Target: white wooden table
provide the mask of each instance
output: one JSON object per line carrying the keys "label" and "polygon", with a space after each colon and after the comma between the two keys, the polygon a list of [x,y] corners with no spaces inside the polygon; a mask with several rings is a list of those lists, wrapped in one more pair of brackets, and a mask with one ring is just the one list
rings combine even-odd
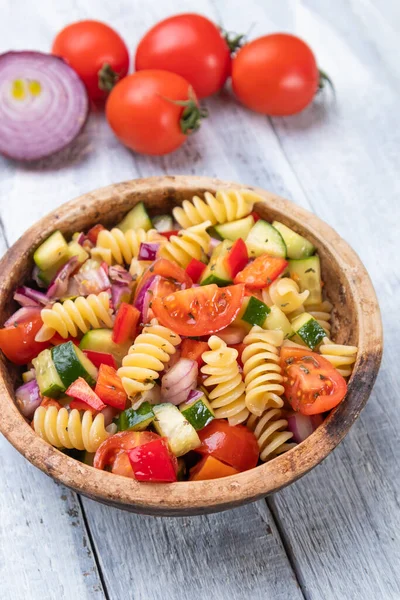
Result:
{"label": "white wooden table", "polygon": [[196,135],[180,151],[168,157],[154,158],[133,155],[116,141],[101,114],[93,114],[82,136],[72,148],[35,166],[22,166],[0,159],[0,238],[1,252],[40,217],[62,203],[90,189],[140,176],[166,174],[203,174],[257,185],[292,199],[327,221],[355,248],[371,274],[380,302],[385,329],[385,353],[381,371],[368,405],[343,443],[326,461],[301,480],[271,498],[229,512],[203,517],[163,519],[139,516],[97,504],[59,486],[28,463],[4,439],[0,439],[0,600],[172,599],[375,600],[400,600],[399,371],[399,279],[400,113],[399,109],[400,71],[399,53],[400,3],[393,0],[305,0],[301,2],[268,0],[36,0],[1,0],[0,49],[49,49],[55,33],[68,22],[91,17],[109,22],[120,31],[132,50],[140,36],[158,19],[182,11],[199,11],[224,24],[228,29],[242,31],[253,25],[251,37],[279,29],[296,32],[309,42],[337,87],[336,103],[329,94],[297,117],[269,120],[240,108],[227,92],[207,101],[211,116]]}

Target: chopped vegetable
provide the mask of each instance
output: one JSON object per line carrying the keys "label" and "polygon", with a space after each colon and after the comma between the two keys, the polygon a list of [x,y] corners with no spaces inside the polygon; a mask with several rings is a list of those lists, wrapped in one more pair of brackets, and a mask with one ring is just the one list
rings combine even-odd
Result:
{"label": "chopped vegetable", "polygon": [[42,399],[37,381],[33,378],[32,380],[17,388],[15,393],[16,399],[16,403],[21,413],[27,418],[32,419],[35,411],[37,407],[41,404]]}
{"label": "chopped vegetable", "polygon": [[70,385],[66,391],[67,395],[80,401],[85,403],[89,407],[95,411],[99,411],[103,410],[106,406],[99,397],[90,387],[86,381],[81,377],[79,377]]}
{"label": "chopped vegetable", "polygon": [[318,415],[307,416],[300,413],[295,413],[297,414],[292,415],[287,418],[288,426],[287,424],[287,429],[293,433],[293,441],[300,443],[308,437],[322,424],[323,420],[322,416],[318,414]]}
{"label": "chopped vegetable", "polygon": [[261,289],[270,285],[286,268],[288,264],[284,258],[275,257],[264,254],[250,263],[240,272],[236,276],[234,280],[235,283],[244,283],[248,288],[255,289]]}
{"label": "chopped vegetable", "polygon": [[144,260],[153,261],[156,259],[157,253],[160,247],[160,243],[146,243],[146,242],[140,244],[138,259],[140,260]]}
{"label": "chopped vegetable", "polygon": [[153,407],[155,416],[154,427],[160,435],[167,438],[169,446],[174,455],[178,457],[183,455],[199,446],[201,442],[197,433],[193,426],[189,423],[176,406],[168,403],[163,403]]}
{"label": "chopped vegetable", "polygon": [[113,329],[113,333],[112,340],[117,344],[123,344],[130,340],[133,340],[135,336],[140,317],[140,311],[133,306],[123,302],[118,310]]}
{"label": "chopped vegetable", "polygon": [[191,469],[189,479],[191,481],[196,481],[216,479],[238,474],[239,471],[210,455],[204,457],[198,462],[196,466]]}
{"label": "chopped vegetable", "polygon": [[190,359],[197,362],[200,368],[204,363],[202,356],[203,352],[210,350],[207,342],[199,341],[187,338],[182,341],[181,348],[181,357]]}
{"label": "chopped vegetable", "polygon": [[248,470],[256,466],[258,461],[259,451],[257,440],[253,433],[243,425],[230,426],[226,420],[220,419],[215,419],[198,433],[202,444],[195,450],[204,455],[210,455],[240,471]]}
{"label": "chopped vegetable", "polygon": [[202,274],[206,268],[206,266],[203,262],[196,259],[197,258],[192,258],[187,267],[186,266],[186,271],[187,273],[194,283],[198,283]]}
{"label": "chopped vegetable", "polygon": [[113,355],[108,353],[89,350],[84,350],[84,353],[91,362],[98,368],[102,365],[106,365],[111,367],[117,370],[117,364],[115,359]]}
{"label": "chopped vegetable", "polygon": [[186,358],[182,358],[162,377],[161,394],[164,401],[176,405],[180,404],[188,399],[190,392],[196,387],[198,374],[198,365],[196,361]]}
{"label": "chopped vegetable", "polygon": [[139,431],[145,430],[154,420],[155,416],[152,406],[149,402],[143,402],[138,408],[131,407],[121,412],[117,420],[118,431],[128,430]]}
{"label": "chopped vegetable", "polygon": [[[35,342],[36,335],[43,325],[40,315],[40,311],[35,314],[31,313],[31,316],[23,319],[19,316],[19,320],[10,325],[0,329],[0,348],[9,360],[18,365],[23,365],[28,363],[40,353],[41,351],[49,346],[49,342]],[[37,307],[28,307],[32,309]]]}
{"label": "chopped vegetable", "polygon": [[121,379],[118,377],[117,372],[113,367],[103,363],[100,365],[99,372],[95,388],[95,392],[101,400],[102,402],[119,410],[124,410],[126,405],[127,396],[122,384]]}
{"label": "chopped vegetable", "polygon": [[166,438],[160,438],[136,447],[128,452],[129,459],[136,479],[139,481],[156,482],[173,482],[177,481],[177,474],[178,466],[176,457],[170,452]]}
{"label": "chopped vegetable", "polygon": [[235,241],[233,245],[229,251],[225,259],[230,273],[233,280],[239,272],[247,265],[248,261],[248,257],[247,248],[245,242],[240,238]]}

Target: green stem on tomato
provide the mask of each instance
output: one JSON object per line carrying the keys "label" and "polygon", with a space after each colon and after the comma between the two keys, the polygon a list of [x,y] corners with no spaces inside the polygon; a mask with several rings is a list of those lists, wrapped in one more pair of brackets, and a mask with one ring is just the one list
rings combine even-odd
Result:
{"label": "green stem on tomato", "polygon": [[333,83],[331,79],[326,72],[321,69],[319,69],[319,79],[318,92],[324,89],[326,87],[327,83],[335,94],[335,88]]}
{"label": "green stem on tomato", "polygon": [[220,27],[221,33],[227,44],[232,55],[235,54],[238,49],[241,48],[246,38],[246,34],[238,34],[234,32],[229,32]]}
{"label": "green stem on tomato", "polygon": [[197,100],[192,87],[189,87],[188,100],[175,100],[162,96],[166,100],[176,105],[184,107],[180,120],[180,126],[183,134],[188,135],[195,133],[200,128],[201,120],[208,117],[208,109],[200,106]]}
{"label": "green stem on tomato", "polygon": [[98,72],[98,86],[102,91],[106,92],[110,92],[119,80],[119,74],[115,72],[112,68],[108,63],[104,63],[102,67]]}

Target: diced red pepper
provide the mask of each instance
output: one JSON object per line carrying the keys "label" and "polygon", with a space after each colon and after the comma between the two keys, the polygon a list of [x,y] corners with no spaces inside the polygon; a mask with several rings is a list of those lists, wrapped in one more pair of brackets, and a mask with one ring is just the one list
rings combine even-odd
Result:
{"label": "diced red pepper", "polygon": [[94,365],[99,369],[102,364],[107,365],[116,369],[117,365],[116,361],[113,355],[106,353],[89,350],[83,350],[84,353]]}
{"label": "diced red pepper", "polygon": [[202,356],[203,352],[209,350],[208,342],[194,340],[187,338],[182,341],[181,348],[181,358],[186,358],[197,362],[200,368],[204,363]]}
{"label": "diced red pepper", "polygon": [[101,231],[105,229],[104,225],[98,224],[97,224],[90,229],[87,234],[87,238],[95,245],[96,245],[98,236]]}
{"label": "diced red pepper", "polygon": [[118,344],[122,344],[135,338],[137,326],[140,318],[140,311],[135,307],[127,303],[123,302],[118,310],[113,329],[112,338],[113,341]]}
{"label": "diced red pepper", "polygon": [[232,278],[233,278],[247,265],[248,261],[248,254],[246,245],[244,241],[239,237],[234,243],[231,249],[226,257],[226,261],[227,267],[230,273]]}
{"label": "diced red pepper", "polygon": [[97,414],[99,411],[95,410],[95,409],[85,402],[81,401],[82,400],[73,399],[69,404],[70,409],[76,409],[80,411],[82,410],[85,411],[89,410],[90,411]]}
{"label": "diced red pepper", "polygon": [[98,378],[96,383],[95,392],[102,402],[120,410],[124,410],[126,405],[127,395],[123,387],[122,382],[114,368],[105,364],[101,364],[99,370]]}
{"label": "diced red pepper", "polygon": [[135,477],[138,481],[157,482],[177,482],[177,468],[178,466],[176,457],[170,452],[166,438],[161,438],[136,447],[129,451],[128,455]]}
{"label": "diced red pepper", "polygon": [[260,215],[254,211],[251,214],[251,215],[253,218],[255,223],[259,220],[261,219]]}
{"label": "diced red pepper", "polygon": [[270,285],[286,268],[288,264],[284,258],[270,256],[266,254],[258,257],[237,274],[234,280],[234,284],[244,283],[247,288],[254,289],[261,289]]}
{"label": "diced red pepper", "polygon": [[179,230],[172,230],[170,231],[164,232],[160,232],[161,234],[169,240],[171,236],[176,235],[179,233]]}
{"label": "diced red pepper", "polygon": [[53,346],[57,346],[64,343],[70,342],[71,340],[74,345],[79,346],[79,339],[68,336],[67,338],[63,338],[60,334],[56,333],[55,333],[51,339],[49,341]]}
{"label": "diced red pepper", "polygon": [[199,280],[206,267],[206,265],[202,262],[194,258],[193,257],[186,268],[187,273],[194,283],[198,283]]}
{"label": "diced red pepper", "polygon": [[66,395],[70,396],[76,400],[83,402],[96,411],[100,411],[106,407],[106,406],[99,397],[90,387],[88,383],[80,376],[76,381],[72,383],[66,391]]}

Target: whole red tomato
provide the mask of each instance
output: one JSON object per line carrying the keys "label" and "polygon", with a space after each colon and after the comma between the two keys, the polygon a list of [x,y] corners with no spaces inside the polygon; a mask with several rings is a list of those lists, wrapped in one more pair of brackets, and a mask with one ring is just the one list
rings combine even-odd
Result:
{"label": "whole red tomato", "polygon": [[198,129],[200,122],[200,118],[206,116],[199,107],[192,88],[184,78],[174,73],[156,70],[145,70],[130,75],[118,83],[109,95],[106,106],[106,117],[115,134],[121,142],[136,152],[151,155],[162,155],[174,151],[184,143],[188,134]]}
{"label": "whole red tomato", "polygon": [[52,53],[65,59],[78,74],[85,84],[89,96],[94,102],[105,98],[116,82],[126,76],[129,66],[129,56],[127,48],[124,42],[117,32],[107,25],[98,21],[86,20],[67,25],[55,38],[52,48]]}
{"label": "whole red tomato", "polygon": [[283,33],[264,36],[253,41],[244,46],[239,50],[232,63],[232,83],[235,94],[244,105],[257,112],[273,116],[291,115],[302,111],[307,105],[311,103],[319,87],[319,70],[313,53],[307,44],[297,37],[293,35]]}
{"label": "whole red tomato", "polygon": [[166,19],[157,24],[143,37],[138,46],[135,59],[135,67],[137,71],[145,69],[160,69],[170,71],[182,76],[192,85],[198,98],[202,98],[210,95],[221,89],[230,74],[231,62],[230,50],[228,45],[217,26],[208,19],[198,14],[181,14]]}

